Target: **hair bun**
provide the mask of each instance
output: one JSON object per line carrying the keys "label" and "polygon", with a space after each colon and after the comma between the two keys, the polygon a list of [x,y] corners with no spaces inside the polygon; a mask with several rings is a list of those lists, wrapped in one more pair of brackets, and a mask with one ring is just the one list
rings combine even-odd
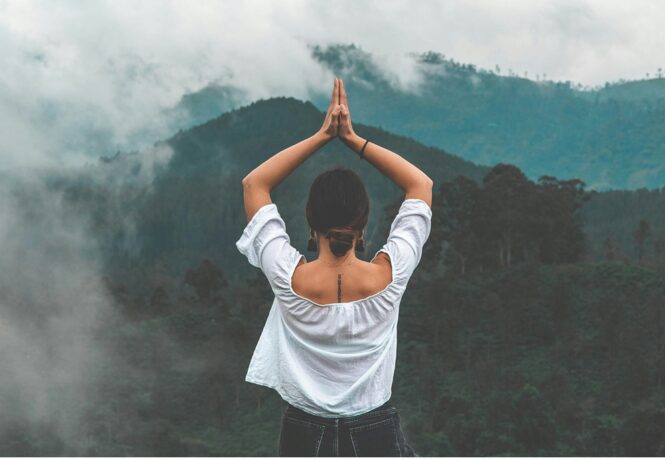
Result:
{"label": "hair bun", "polygon": [[325,236],[330,240],[330,247],[332,252],[339,257],[345,255],[353,246],[353,242],[356,231],[349,228],[345,228],[341,229],[330,229]]}

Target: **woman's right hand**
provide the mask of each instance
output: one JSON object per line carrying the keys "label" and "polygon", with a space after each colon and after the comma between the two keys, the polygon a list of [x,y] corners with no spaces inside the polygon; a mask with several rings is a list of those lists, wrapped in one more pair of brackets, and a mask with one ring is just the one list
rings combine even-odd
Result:
{"label": "woman's right hand", "polygon": [[338,135],[340,139],[348,145],[356,135],[353,129],[352,125],[350,112],[348,106],[348,100],[343,81],[340,79],[339,103],[341,107],[339,114],[339,122]]}

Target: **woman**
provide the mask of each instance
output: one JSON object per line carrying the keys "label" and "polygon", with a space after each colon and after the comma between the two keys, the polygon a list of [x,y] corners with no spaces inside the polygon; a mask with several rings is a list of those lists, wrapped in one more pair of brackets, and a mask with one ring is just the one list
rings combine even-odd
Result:
{"label": "woman", "polygon": [[[335,78],[332,98],[322,126],[316,134],[276,154],[250,172],[242,181],[247,224],[236,246],[252,265],[260,268],[269,280],[275,299],[248,369],[246,381],[275,389],[287,404],[282,420],[278,449],[280,456],[416,456],[403,435],[397,410],[390,401],[396,354],[397,324],[400,302],[408,282],[419,261],[431,227],[432,180],[418,168],[397,154],[358,136],[353,129],[343,82]],[[405,192],[405,198],[392,224],[387,241],[369,263],[357,258],[354,251],[364,249],[363,231],[368,219],[369,203],[361,178],[349,168],[338,168],[325,172],[315,179],[310,189],[306,213],[311,232],[308,249],[318,250],[318,258],[310,262],[292,246],[284,222],[270,196],[270,191],[314,152],[337,136],[350,148],[388,177]]]}

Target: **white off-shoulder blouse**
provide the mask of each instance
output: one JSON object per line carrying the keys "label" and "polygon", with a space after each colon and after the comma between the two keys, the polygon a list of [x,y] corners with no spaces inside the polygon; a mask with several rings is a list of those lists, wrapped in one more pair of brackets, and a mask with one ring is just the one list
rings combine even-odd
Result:
{"label": "white off-shoulder blouse", "polygon": [[385,252],[391,258],[392,282],[379,292],[359,300],[338,303],[318,304],[295,293],[291,281],[293,273],[303,255],[291,245],[285,224],[273,202],[262,206],[247,224],[236,246],[252,265],[261,269],[267,278],[275,296],[269,314],[248,368],[245,381],[275,389],[286,402],[308,413],[324,417],[341,417],[361,414],[380,406],[390,399],[396,359],[399,306],[409,280],[420,260],[423,247],[430,234],[432,210],[422,199],[409,198],[403,201],[392,223],[387,241],[376,253]]}

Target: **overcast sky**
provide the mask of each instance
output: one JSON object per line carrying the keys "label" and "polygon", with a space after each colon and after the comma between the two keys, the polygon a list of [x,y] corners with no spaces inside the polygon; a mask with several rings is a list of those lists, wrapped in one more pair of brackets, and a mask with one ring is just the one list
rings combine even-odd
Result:
{"label": "overcast sky", "polygon": [[175,105],[183,93],[198,90],[214,80],[245,88],[252,99],[285,94],[304,99],[313,91],[328,91],[332,76],[310,59],[308,44],[353,43],[372,54],[396,84],[407,90],[415,80],[407,53],[437,51],[454,60],[489,69],[497,65],[534,79],[536,74],[592,86],[620,79],[639,79],[665,65],[665,34],[661,33],[665,18],[665,1],[536,1],[469,1],[362,1],[189,1],[0,1],[0,121],[0,168],[50,164],[55,162],[80,163],[96,155],[88,139],[92,131],[102,142],[129,148],[139,132],[148,132],[155,140],[168,135],[159,111]]}

